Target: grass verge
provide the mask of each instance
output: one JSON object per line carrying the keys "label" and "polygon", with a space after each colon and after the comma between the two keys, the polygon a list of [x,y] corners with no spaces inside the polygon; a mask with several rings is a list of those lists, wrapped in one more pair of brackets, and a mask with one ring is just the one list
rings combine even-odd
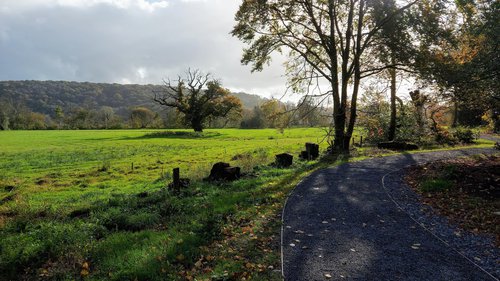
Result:
{"label": "grass verge", "polygon": [[466,230],[476,233],[484,233],[496,236],[497,244],[500,245],[500,217],[498,213],[500,209],[500,190],[499,186],[500,178],[500,155],[490,156],[479,155],[477,156],[460,158],[451,160],[439,161],[408,169],[406,179],[410,186],[422,195],[423,202],[431,206],[438,212]]}

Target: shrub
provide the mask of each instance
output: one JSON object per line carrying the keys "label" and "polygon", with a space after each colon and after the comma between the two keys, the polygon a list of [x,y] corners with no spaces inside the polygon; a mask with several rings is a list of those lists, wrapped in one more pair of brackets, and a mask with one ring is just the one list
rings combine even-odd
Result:
{"label": "shrub", "polygon": [[445,128],[440,126],[438,126],[434,129],[434,133],[435,141],[439,144],[455,145],[458,143],[458,139],[451,133]]}
{"label": "shrub", "polygon": [[456,138],[460,143],[471,144],[469,143],[474,143],[475,141],[479,136],[478,132],[469,128],[468,128],[459,127],[454,129],[452,134],[454,138]]}

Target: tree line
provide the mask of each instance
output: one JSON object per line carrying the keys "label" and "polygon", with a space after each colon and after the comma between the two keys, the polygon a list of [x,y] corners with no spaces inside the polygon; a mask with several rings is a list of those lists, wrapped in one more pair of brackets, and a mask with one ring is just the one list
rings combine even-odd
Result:
{"label": "tree line", "polygon": [[[226,114],[214,114],[214,107],[204,107],[204,111],[193,106],[192,113],[158,105],[154,101],[154,95],[171,89],[165,86],[104,84],[55,81],[8,81],[0,83],[0,130],[82,129],[175,128],[194,128],[190,118],[195,109],[198,114],[207,114],[199,124],[203,128],[282,128],[290,126],[328,126],[330,118],[327,109],[317,104],[311,99],[299,106],[292,103],[284,103],[275,99],[266,100],[254,95],[242,93],[231,93],[224,88],[222,94],[231,97],[228,104],[238,104],[238,110],[228,110],[227,100],[217,98],[213,95],[206,99],[213,105],[220,106],[219,110]],[[210,87],[223,89],[220,84],[214,84]],[[202,86],[201,90],[204,94],[206,89]],[[190,94],[186,92],[188,99]]]}

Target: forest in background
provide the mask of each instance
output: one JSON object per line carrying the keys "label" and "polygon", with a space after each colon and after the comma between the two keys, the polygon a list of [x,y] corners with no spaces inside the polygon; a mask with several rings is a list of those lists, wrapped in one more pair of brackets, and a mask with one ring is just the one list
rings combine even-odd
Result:
{"label": "forest in background", "polygon": [[[80,82],[54,81],[1,81],[0,86],[0,130],[6,130],[11,129],[15,130],[22,129],[32,130],[41,129],[113,129],[136,128],[184,128],[185,126],[179,113],[173,108],[161,107],[153,101],[154,92],[164,91],[165,87],[161,85],[132,85]],[[242,112],[222,118],[216,118],[209,120],[207,126],[211,128],[231,127],[236,128],[254,128],[277,127],[283,124],[301,126],[313,126],[328,125],[327,110],[318,107],[311,102],[306,106],[302,106],[301,112],[295,112],[291,114],[284,120],[280,115],[286,111],[292,111],[296,110],[296,105],[245,93],[231,93],[240,100],[243,106]]]}

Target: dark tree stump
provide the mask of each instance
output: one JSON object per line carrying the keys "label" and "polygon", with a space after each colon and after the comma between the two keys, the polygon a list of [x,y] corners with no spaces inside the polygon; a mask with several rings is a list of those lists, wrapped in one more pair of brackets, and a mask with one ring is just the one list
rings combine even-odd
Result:
{"label": "dark tree stump", "polygon": [[232,167],[227,163],[221,162],[217,162],[219,163],[214,164],[211,170],[210,175],[204,180],[211,181],[233,181],[239,179],[241,176],[241,171],[240,167]]}
{"label": "dark tree stump", "polygon": [[224,169],[224,173],[222,179],[228,181],[233,181],[239,179],[241,176],[241,171],[240,167],[228,167]]}
{"label": "dark tree stump", "polygon": [[309,153],[306,151],[301,151],[300,155],[299,153],[299,158],[306,160],[309,160]]}
{"label": "dark tree stump", "polygon": [[306,143],[305,146],[306,146],[306,150],[301,152],[300,157],[300,158],[308,160],[313,160],[318,158],[319,156],[319,145],[314,143]]}
{"label": "dark tree stump", "polygon": [[229,163],[219,162],[215,164],[214,164],[211,170],[210,174],[208,178],[213,180],[221,178],[224,173],[224,169],[230,167],[230,165]]}
{"label": "dark tree stump", "polygon": [[417,145],[409,143],[403,142],[381,142],[383,143],[378,143],[377,147],[381,149],[398,150],[417,150],[419,147]]}
{"label": "dark tree stump", "polygon": [[277,167],[285,168],[291,166],[293,162],[293,156],[287,153],[283,153],[275,156],[276,157],[276,161],[275,163]]}
{"label": "dark tree stump", "polygon": [[310,159],[315,159],[319,157],[319,145],[314,143],[306,143],[306,151],[309,153]]}

